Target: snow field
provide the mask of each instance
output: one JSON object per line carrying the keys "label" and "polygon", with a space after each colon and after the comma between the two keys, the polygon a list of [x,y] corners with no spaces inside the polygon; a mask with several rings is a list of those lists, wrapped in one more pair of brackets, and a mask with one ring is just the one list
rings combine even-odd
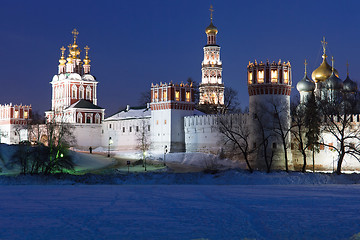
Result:
{"label": "snow field", "polygon": [[360,185],[285,185],[281,186],[267,185],[246,186],[240,185],[149,185],[145,186],[135,185],[99,185],[51,186],[31,185],[29,186],[1,186],[2,197],[0,199],[0,220],[1,226],[0,239],[193,239],[341,239],[349,239],[360,232]]}

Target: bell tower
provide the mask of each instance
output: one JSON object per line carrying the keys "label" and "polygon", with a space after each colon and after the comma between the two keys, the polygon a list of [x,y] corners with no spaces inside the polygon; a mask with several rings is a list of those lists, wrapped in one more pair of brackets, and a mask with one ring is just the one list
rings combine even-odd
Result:
{"label": "bell tower", "polygon": [[199,86],[200,95],[199,104],[202,105],[210,105],[219,108],[223,107],[224,103],[224,85],[222,81],[222,63],[220,59],[220,46],[216,44],[216,36],[218,32],[217,28],[213,24],[213,8],[211,5],[210,10],[210,24],[205,30],[207,37],[207,45],[204,46],[204,58],[202,62],[202,80]]}

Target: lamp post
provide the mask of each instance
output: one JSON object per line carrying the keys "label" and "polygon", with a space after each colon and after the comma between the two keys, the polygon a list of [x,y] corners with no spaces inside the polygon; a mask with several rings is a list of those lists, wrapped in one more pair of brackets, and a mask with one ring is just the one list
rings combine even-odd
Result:
{"label": "lamp post", "polygon": [[164,166],[166,166],[165,157],[167,153],[168,149],[167,151],[167,145],[165,145],[164,150]]}
{"label": "lamp post", "polygon": [[109,137],[108,150],[108,157],[110,157],[110,146],[112,143],[112,139],[113,138]]}

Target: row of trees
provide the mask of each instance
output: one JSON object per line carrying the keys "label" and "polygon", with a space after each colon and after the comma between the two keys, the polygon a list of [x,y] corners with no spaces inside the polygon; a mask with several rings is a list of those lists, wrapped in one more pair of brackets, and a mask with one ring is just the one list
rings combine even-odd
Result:
{"label": "row of trees", "polygon": [[[303,159],[302,172],[305,172],[308,166],[308,159],[309,153],[312,155],[313,165],[313,169],[315,165],[315,153],[320,151],[320,146],[332,148],[337,154],[337,162],[336,173],[341,174],[343,164],[345,156],[350,156],[358,160],[360,159],[360,127],[354,123],[353,115],[357,113],[356,98],[354,97],[345,98],[345,97],[330,101],[317,99],[313,93],[304,104],[295,103],[291,105],[290,109],[291,113],[291,124],[287,126],[285,117],[289,110],[281,107],[283,103],[272,103],[272,109],[263,109],[252,116],[246,116],[253,121],[252,127],[255,127],[261,137],[260,141],[257,141],[258,145],[251,144],[251,131],[249,123],[244,120],[234,120],[234,117],[226,116],[219,116],[219,130],[223,134],[226,144],[232,153],[236,149],[242,156],[245,161],[249,171],[253,172],[253,167],[248,157],[252,154],[262,152],[261,155],[265,164],[267,172],[270,172],[275,154],[283,154],[280,158],[284,159],[285,170],[288,171],[288,158],[287,154],[291,144],[288,137],[292,134],[294,147],[301,153]],[[270,139],[280,139],[282,151],[280,151],[270,145]],[[335,144],[325,142],[324,135],[330,139],[337,139]],[[266,114],[273,114],[273,119],[271,122],[266,116]],[[241,118],[246,118],[243,114]]]}
{"label": "row of trees", "polygon": [[75,139],[73,135],[73,127],[69,124],[62,121],[57,122],[53,121],[45,123],[39,114],[34,114],[32,121],[25,125],[19,126],[16,128],[19,132],[21,128],[26,128],[28,133],[28,139],[31,141],[24,141],[20,143],[16,151],[13,155],[8,163],[6,163],[6,167],[11,169],[16,166],[20,168],[20,174],[44,174],[46,175],[67,170],[74,170],[75,165],[69,153],[69,147],[75,143]]}

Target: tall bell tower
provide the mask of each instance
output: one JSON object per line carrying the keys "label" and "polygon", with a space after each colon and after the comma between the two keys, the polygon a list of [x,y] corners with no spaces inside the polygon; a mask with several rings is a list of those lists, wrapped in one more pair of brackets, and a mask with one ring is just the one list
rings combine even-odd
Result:
{"label": "tall bell tower", "polygon": [[217,28],[213,24],[213,8],[211,5],[210,10],[210,24],[205,30],[207,37],[207,44],[203,47],[204,53],[204,58],[202,62],[202,80],[199,86],[200,95],[199,104],[202,105],[211,105],[215,107],[220,108],[224,105],[224,85],[222,81],[222,63],[220,59],[220,46],[216,44],[216,36],[218,32]]}

